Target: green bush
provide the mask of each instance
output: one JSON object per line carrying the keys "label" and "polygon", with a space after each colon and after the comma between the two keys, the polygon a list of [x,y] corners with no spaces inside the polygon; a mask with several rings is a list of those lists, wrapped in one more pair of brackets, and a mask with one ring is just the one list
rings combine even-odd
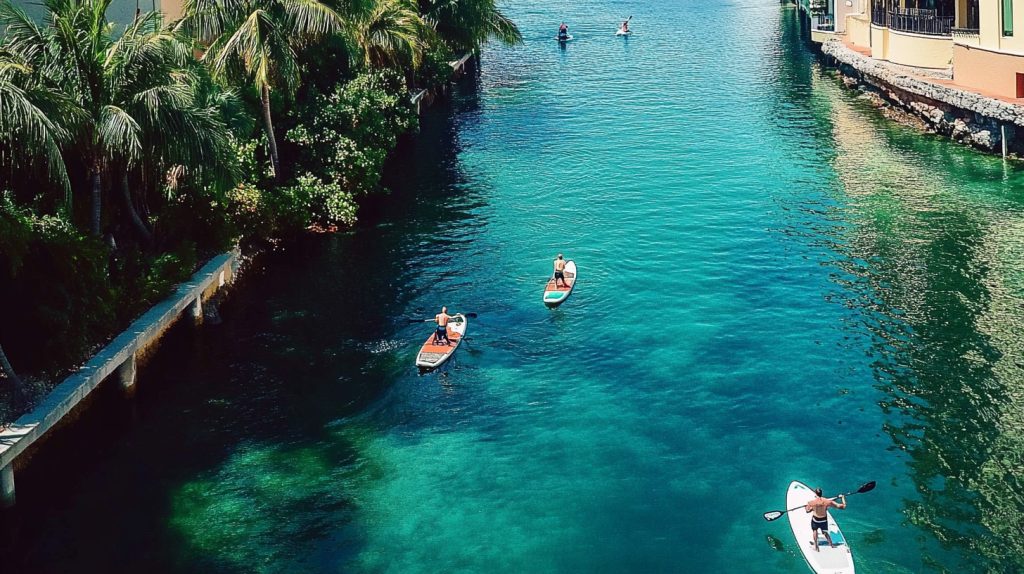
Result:
{"label": "green bush", "polygon": [[[415,128],[418,120],[405,88],[402,76],[392,71],[380,70],[363,73],[348,83],[337,86],[331,94],[318,96],[300,115],[300,123],[286,134],[286,139],[301,150],[297,161],[301,169],[325,182],[336,184],[354,197],[379,191],[381,174],[387,154],[394,148],[400,135]],[[338,195],[324,191],[328,195]]]}
{"label": "green bush", "polygon": [[326,228],[344,225],[352,225],[355,221],[357,206],[352,195],[336,183],[327,183],[312,174],[307,173],[297,179],[293,185],[279,189],[281,195],[289,199],[292,204],[304,210],[308,217],[308,224]]}
{"label": "green bush", "polygon": [[452,75],[452,69],[449,63],[456,58],[453,53],[446,45],[432,46],[424,55],[422,63],[416,71],[416,81],[418,86],[428,89],[443,85],[448,82]]}
{"label": "green bush", "polygon": [[5,198],[0,204],[0,244],[11,245],[14,249],[4,249],[0,257],[0,341],[17,369],[31,371],[43,371],[73,364],[81,360],[96,342],[108,336],[116,322],[117,289],[110,282],[107,269],[108,249],[97,239],[81,235],[67,220],[54,216],[38,216],[17,208]]}

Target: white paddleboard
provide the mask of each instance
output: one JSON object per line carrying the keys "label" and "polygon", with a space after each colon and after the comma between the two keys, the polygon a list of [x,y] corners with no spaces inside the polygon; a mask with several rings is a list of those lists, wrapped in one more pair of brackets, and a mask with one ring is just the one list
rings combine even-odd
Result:
{"label": "white paddleboard", "polygon": [[628,36],[632,34],[631,30],[627,31],[624,31],[620,29],[616,31],[615,35],[618,36]]}
{"label": "white paddleboard", "polygon": [[[828,531],[836,548],[831,547],[819,531],[818,552],[813,545],[811,514],[801,509],[788,512],[791,528],[798,546],[811,569],[817,574],[855,574],[852,554],[847,542],[833,516],[828,512]],[[792,508],[804,505],[816,496],[812,489],[799,481],[793,481],[788,488],[786,507]]]}
{"label": "white paddleboard", "polygon": [[548,281],[544,289],[543,300],[548,307],[556,307],[563,303],[569,296],[572,292],[575,286],[577,278],[577,269],[574,260],[567,260],[563,273],[565,278],[565,283],[568,287],[557,285],[553,276]]}
{"label": "white paddleboard", "polygon": [[564,38],[562,38],[556,35],[555,39],[560,42],[566,42],[574,40],[574,36],[570,35]]}

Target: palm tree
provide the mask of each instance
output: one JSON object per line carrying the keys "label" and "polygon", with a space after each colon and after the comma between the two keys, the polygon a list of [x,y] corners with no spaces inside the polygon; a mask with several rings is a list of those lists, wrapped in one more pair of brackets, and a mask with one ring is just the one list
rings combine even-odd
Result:
{"label": "palm tree", "polygon": [[275,177],[281,177],[280,164],[271,111],[271,92],[279,90],[291,95],[301,82],[297,51],[326,35],[340,32],[346,23],[333,6],[319,0],[185,0],[184,16],[175,28],[189,34],[207,47],[202,61],[208,62],[215,77],[231,81],[243,77],[256,88],[260,98],[262,117]]}
{"label": "palm tree", "polygon": [[354,51],[365,67],[392,67],[407,66],[415,68],[420,64],[425,40],[429,40],[432,32],[421,17],[413,0],[377,0],[372,2],[359,14],[353,14],[350,19],[349,34],[354,45]]}
{"label": "palm tree", "polygon": [[[97,237],[101,232],[101,208],[105,174],[121,181],[129,169],[166,168],[169,161],[189,161],[193,169],[220,168],[227,151],[227,129],[210,109],[195,105],[193,94],[195,77],[187,68],[194,59],[189,44],[161,25],[160,14],[152,13],[140,17],[120,34],[104,16],[111,0],[45,0],[48,12],[44,26],[38,25],[5,0],[0,3],[0,28],[7,29],[0,50],[0,92],[3,92],[3,57],[9,61],[8,94],[34,89],[39,110],[56,109],[59,115],[32,114],[27,100],[20,117],[5,106],[0,112],[1,139],[16,138],[21,132],[34,127],[36,144],[27,153],[46,157],[52,178],[67,181],[67,167],[72,156],[87,170],[91,200],[90,232]],[[126,206],[136,224],[140,221],[130,201]],[[162,172],[148,174],[153,181],[161,178]],[[157,156],[166,160],[156,165],[151,160]],[[54,149],[61,149],[60,162]]]}
{"label": "palm tree", "polygon": [[494,0],[419,0],[419,8],[423,17],[434,24],[438,34],[453,50],[460,52],[476,50],[486,41],[493,38],[510,45],[522,43],[522,36],[516,25],[498,9]]}

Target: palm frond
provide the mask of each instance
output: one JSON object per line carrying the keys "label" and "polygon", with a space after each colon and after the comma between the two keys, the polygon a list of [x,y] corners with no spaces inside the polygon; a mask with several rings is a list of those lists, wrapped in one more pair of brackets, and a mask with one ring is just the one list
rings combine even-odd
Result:
{"label": "palm frond", "polygon": [[96,125],[96,136],[99,147],[103,151],[106,158],[122,157],[130,165],[139,158],[142,150],[141,140],[142,130],[138,122],[125,110],[119,106],[107,104],[101,107],[99,120]]}

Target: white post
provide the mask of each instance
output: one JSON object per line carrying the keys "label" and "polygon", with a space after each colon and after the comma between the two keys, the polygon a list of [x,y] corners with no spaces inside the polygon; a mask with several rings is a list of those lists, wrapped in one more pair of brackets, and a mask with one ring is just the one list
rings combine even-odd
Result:
{"label": "white post", "polygon": [[202,296],[200,293],[193,302],[189,306],[190,315],[197,324],[202,322],[203,317],[202,300]]}
{"label": "white post", "polygon": [[226,281],[226,274],[225,270],[222,269],[219,274],[218,283],[218,287],[222,287],[225,285]]}
{"label": "white post", "polygon": [[118,367],[117,371],[119,382],[123,390],[130,390],[134,386],[136,379],[136,356],[134,353]]}
{"label": "white post", "polygon": [[15,488],[13,462],[10,462],[0,470],[0,508],[9,508],[15,506]]}
{"label": "white post", "polygon": [[1002,157],[1005,159],[1008,155],[1008,145],[1006,132],[1006,128],[1005,124],[1000,125],[1001,131],[1002,153]]}

